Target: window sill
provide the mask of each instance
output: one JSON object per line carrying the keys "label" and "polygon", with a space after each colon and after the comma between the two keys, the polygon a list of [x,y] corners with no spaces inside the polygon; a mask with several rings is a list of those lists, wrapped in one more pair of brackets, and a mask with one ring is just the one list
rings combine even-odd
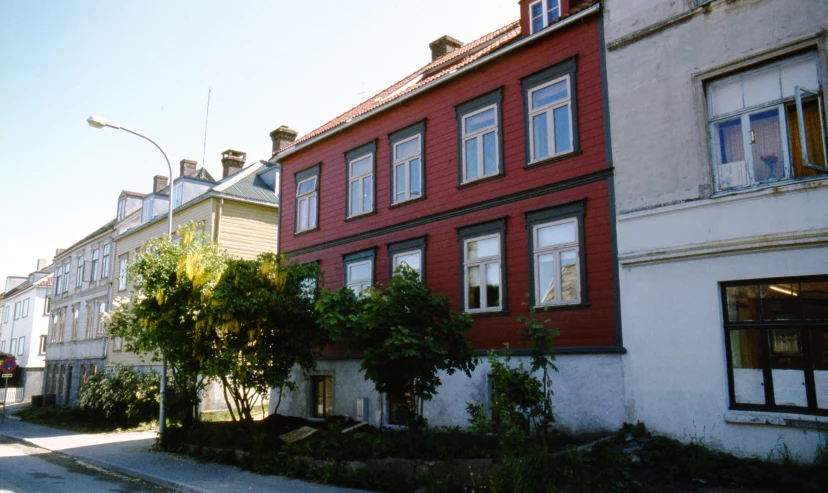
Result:
{"label": "window sill", "polygon": [[581,303],[566,304],[548,305],[537,305],[533,308],[536,310],[536,313],[540,313],[552,311],[572,310],[579,309],[583,309],[590,308],[591,304],[587,302]]}
{"label": "window sill", "polygon": [[416,198],[390,204],[389,207],[391,210],[403,207],[407,205],[423,201],[426,197],[424,193],[421,197]]}
{"label": "window sill", "polygon": [[300,231],[295,231],[293,234],[294,237],[300,236],[314,232],[319,231],[320,228],[317,225],[317,227],[304,230]]}
{"label": "window sill", "polygon": [[510,314],[509,310],[501,310],[497,311],[488,311],[470,312],[466,312],[473,318],[481,318],[501,316],[508,315]]}
{"label": "window sill", "polygon": [[722,190],[712,194],[709,198],[714,199],[749,194],[774,193],[779,192],[800,191],[821,185],[818,183],[813,183],[828,180],[828,174],[822,175],[804,178],[796,178],[763,183],[754,186]]}
{"label": "window sill", "polygon": [[476,179],[472,181],[467,181],[462,183],[458,185],[457,189],[462,189],[483,183],[485,183],[505,176],[505,172],[499,172],[499,173],[489,176],[481,178]]}
{"label": "window sill", "polygon": [[770,426],[788,427],[801,429],[824,430],[828,429],[828,416],[822,416],[805,414],[785,413],[779,413],[764,411],[753,411],[731,410],[725,413],[724,418],[725,422],[731,424]]}
{"label": "window sill", "polygon": [[582,151],[579,149],[575,149],[575,150],[540,160],[533,162],[524,164],[524,169],[527,170],[545,166],[546,165],[551,164],[571,158],[582,154]]}
{"label": "window sill", "polygon": [[354,221],[361,219],[365,217],[369,217],[377,214],[377,213],[378,212],[375,210],[368,212],[357,215],[346,217],[345,222],[349,222]]}

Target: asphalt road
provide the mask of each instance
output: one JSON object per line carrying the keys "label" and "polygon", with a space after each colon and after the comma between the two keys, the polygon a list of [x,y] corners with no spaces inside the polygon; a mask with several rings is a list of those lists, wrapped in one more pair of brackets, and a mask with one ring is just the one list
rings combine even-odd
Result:
{"label": "asphalt road", "polygon": [[156,493],[165,493],[173,491],[156,486],[143,481],[126,477],[83,464],[74,459],[37,447],[13,441],[0,436],[0,493],[58,493],[69,492]]}

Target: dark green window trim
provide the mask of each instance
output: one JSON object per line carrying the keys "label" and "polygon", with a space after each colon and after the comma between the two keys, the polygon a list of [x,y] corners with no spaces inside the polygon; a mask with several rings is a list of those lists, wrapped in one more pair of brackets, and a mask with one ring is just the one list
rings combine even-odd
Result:
{"label": "dark green window trim", "polygon": [[371,261],[371,283],[372,287],[376,283],[375,272],[376,265],[375,258],[375,248],[372,247],[368,249],[343,255],[343,286],[348,286],[349,279],[348,278],[348,265],[353,263],[370,259]]}
{"label": "dark green window trim", "polygon": [[[572,57],[520,79],[523,108],[524,134],[524,168],[530,168],[558,161],[581,153],[579,141],[577,101],[576,78],[576,57]],[[531,157],[531,141],[529,115],[529,91],[538,86],[565,75],[569,75],[570,105],[572,120],[572,150],[567,153],[530,163]]]}
{"label": "dark green window trim", "polygon": [[388,270],[388,279],[392,277],[394,269],[393,262],[394,255],[409,251],[420,250],[421,254],[421,279],[424,284],[426,281],[426,236],[422,236],[420,237],[393,243],[387,244]]}
{"label": "dark green window trim", "polygon": [[[319,163],[300,171],[294,173],[294,189],[293,193],[294,197],[294,235],[304,234],[313,231],[319,230],[319,214],[321,199],[321,190],[320,175],[321,163]],[[299,224],[298,217],[298,183],[314,176],[316,177],[317,206],[316,211],[316,227],[300,231],[296,230]]]}
{"label": "dark green window trim", "polygon": [[461,310],[467,312],[467,301],[465,291],[465,255],[464,242],[472,238],[498,233],[500,239],[501,305],[499,310],[487,310],[473,313],[472,315],[493,314],[499,315],[509,312],[508,302],[506,252],[506,216],[493,220],[456,228],[457,234],[459,254],[459,278]]}
{"label": "dark green window trim", "polygon": [[[470,100],[459,104],[455,106],[455,110],[457,123],[457,146],[458,188],[464,185],[468,185],[484,181],[489,178],[505,175],[504,167],[503,134],[502,93],[504,88],[500,87],[494,90]],[[464,168],[463,149],[463,116],[491,105],[495,105],[497,114],[497,126],[496,130],[498,150],[498,172],[492,175],[479,178],[475,180],[464,182],[463,177]]]}
{"label": "dark green window trim", "polygon": [[[377,210],[376,183],[376,148],[377,150],[376,140],[369,142],[344,153],[345,163],[345,219],[355,218],[364,216]],[[370,154],[372,158],[372,209],[351,217],[350,212],[350,162],[355,159],[365,155]]]}
{"label": "dark green window trim", "polygon": [[580,302],[567,304],[553,305],[543,305],[544,310],[554,310],[580,308],[587,308],[589,304],[587,293],[585,242],[585,233],[584,220],[586,199],[578,200],[542,209],[530,211],[524,213],[528,239],[527,244],[529,275],[529,298],[530,306],[537,306],[535,292],[534,238],[533,228],[540,224],[574,218],[578,220],[578,239]]}
{"label": "dark green window trim", "polygon": [[[426,199],[425,160],[425,138],[426,120],[424,119],[399,130],[388,134],[389,156],[389,202],[390,206],[395,207],[404,205]],[[394,145],[399,142],[414,136],[420,134],[420,139],[421,193],[420,197],[399,202],[394,201],[395,196],[394,179]]]}

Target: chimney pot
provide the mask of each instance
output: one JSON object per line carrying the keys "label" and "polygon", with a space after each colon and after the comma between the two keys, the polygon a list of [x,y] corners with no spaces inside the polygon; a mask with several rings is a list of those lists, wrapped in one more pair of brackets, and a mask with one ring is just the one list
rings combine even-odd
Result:
{"label": "chimney pot", "polygon": [[196,173],[197,169],[197,161],[186,159],[182,159],[180,162],[180,176],[191,176]]}
{"label": "chimney pot", "polygon": [[432,55],[432,61],[433,61],[454,50],[463,46],[462,42],[448,35],[445,35],[430,43],[429,45]]}
{"label": "chimney pot", "polygon": [[272,151],[274,155],[287,147],[294,142],[298,135],[298,132],[284,125],[269,133],[273,144]]}
{"label": "chimney pot", "polygon": [[153,193],[157,193],[167,187],[169,179],[166,175],[155,175],[153,179]]}
{"label": "chimney pot", "polygon": [[246,153],[239,151],[228,149],[222,153],[222,158],[221,160],[223,168],[223,173],[222,178],[226,178],[235,174],[243,168],[246,160]]}

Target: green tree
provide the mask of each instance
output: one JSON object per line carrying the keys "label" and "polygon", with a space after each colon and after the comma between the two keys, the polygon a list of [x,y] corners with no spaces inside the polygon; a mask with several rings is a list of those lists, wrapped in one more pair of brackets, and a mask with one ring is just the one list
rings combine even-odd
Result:
{"label": "green tree", "polygon": [[179,230],[180,237],[174,241],[167,235],[149,240],[129,265],[128,278],[132,281],[134,289],[128,298],[115,300],[107,325],[111,337],[123,337],[127,349],[149,356],[157,362],[164,353],[172,373],[177,405],[170,408],[171,417],[177,416],[185,427],[191,426],[197,418],[195,413],[201,392],[206,384],[205,363],[213,354],[213,342],[208,325],[204,321],[203,312],[226,268],[228,256],[215,245],[204,232],[198,230],[198,223],[191,223]]}
{"label": "green tree", "polygon": [[153,371],[142,374],[135,368],[117,365],[115,367],[97,373],[89,377],[79,389],[79,407],[90,414],[93,418],[102,419],[126,425],[150,420],[157,417],[160,375]]}
{"label": "green tree", "polygon": [[231,259],[223,276],[212,294],[212,302],[208,310],[214,354],[203,365],[204,373],[223,382],[224,396],[233,420],[239,422],[245,431],[249,431],[254,407],[272,388],[292,389],[296,386],[290,378],[295,363],[306,371],[314,368],[317,355],[329,342],[325,332],[318,327],[314,310],[316,281],[319,276],[318,263],[288,263],[286,257],[270,253],[258,255],[256,260]]}
{"label": "green tree", "polygon": [[418,273],[406,266],[401,266],[395,272],[384,289],[371,288],[358,297],[348,288],[341,288],[331,292],[323,292],[316,306],[321,326],[338,338],[347,340],[349,350],[363,353],[361,366],[365,379],[372,381],[376,390],[393,401],[410,403],[403,414],[411,431],[416,432],[425,422],[422,416],[422,402],[433,397],[442,383],[438,373],[443,370],[450,375],[460,370],[470,376],[475,364],[469,339],[464,334],[473,326],[469,315],[452,312],[447,297],[434,295],[420,280]]}

